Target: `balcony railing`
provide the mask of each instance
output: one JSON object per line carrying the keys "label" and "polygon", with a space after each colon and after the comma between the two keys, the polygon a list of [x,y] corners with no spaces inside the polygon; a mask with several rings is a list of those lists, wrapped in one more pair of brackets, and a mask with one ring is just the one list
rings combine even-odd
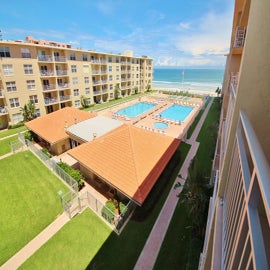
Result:
{"label": "balcony railing", "polygon": [[100,71],[98,70],[92,70],[92,74],[100,74]]}
{"label": "balcony railing", "polygon": [[43,85],[42,88],[43,86],[43,91],[54,90],[56,89],[56,85],[52,84],[48,85]]}
{"label": "balcony railing", "polygon": [[107,74],[107,70],[101,70],[101,74]]}
{"label": "balcony railing", "polygon": [[66,101],[72,99],[70,98],[71,96],[70,95],[66,95],[64,96],[60,96],[60,101]]}
{"label": "balcony railing", "polygon": [[40,73],[40,75],[44,77],[45,76],[54,76],[54,72],[51,70],[46,70],[48,71],[44,70],[41,70]]}
{"label": "balcony railing", "polygon": [[45,105],[54,104],[52,103],[57,103],[58,102],[58,98],[46,98],[44,99]]}
{"label": "balcony railing", "polygon": [[245,39],[246,29],[245,27],[239,27],[239,25],[236,29],[235,36],[234,44],[234,48],[240,48],[244,46]]}
{"label": "balcony railing", "polygon": [[57,70],[56,72],[57,76],[64,76],[68,75],[68,71],[66,70]]}
{"label": "balcony railing", "polygon": [[106,80],[102,80],[103,85],[104,84],[107,84],[109,82]]}
{"label": "balcony railing", "polygon": [[56,62],[66,62],[66,57],[62,56],[54,56],[55,63]]}
{"label": "balcony railing", "polygon": [[43,62],[52,62],[52,56],[50,55],[39,55],[38,57],[38,61]]}
{"label": "balcony railing", "polygon": [[92,84],[95,85],[101,84],[101,81],[99,80],[94,80],[93,79]]}
{"label": "balcony railing", "polygon": [[60,83],[62,84],[58,84],[58,88],[62,89],[65,88],[69,88],[69,84],[67,83]]}
{"label": "balcony railing", "polygon": [[8,114],[8,111],[6,107],[4,106],[0,106],[0,113],[1,115]]}
{"label": "balcony railing", "polygon": [[100,90],[95,90],[97,91],[93,91],[93,95],[98,95],[102,93],[102,91]]}
{"label": "balcony railing", "polygon": [[108,92],[108,88],[103,88],[102,91],[102,93],[107,93]]}

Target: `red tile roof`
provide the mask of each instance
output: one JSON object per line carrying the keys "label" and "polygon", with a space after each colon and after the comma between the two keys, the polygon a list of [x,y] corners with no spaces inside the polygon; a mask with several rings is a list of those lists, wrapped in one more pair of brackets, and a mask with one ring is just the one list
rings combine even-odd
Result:
{"label": "red tile roof", "polygon": [[141,205],[145,200],[160,175],[180,143],[180,140],[137,128],[137,127],[125,124],[91,142],[86,143],[67,152],[84,166],[116,188]]}
{"label": "red tile roof", "polygon": [[87,112],[71,107],[66,107],[41,117],[35,119],[24,124],[26,127],[35,133],[48,142],[52,144],[67,138],[69,137],[65,131],[66,124],[68,126],[75,124],[75,118],[78,123],[85,120],[96,116],[96,114]]}

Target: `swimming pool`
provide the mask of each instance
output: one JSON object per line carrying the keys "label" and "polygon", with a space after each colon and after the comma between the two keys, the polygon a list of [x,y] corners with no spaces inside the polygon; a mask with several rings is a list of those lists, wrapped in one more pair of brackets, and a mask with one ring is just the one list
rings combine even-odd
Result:
{"label": "swimming pool", "polygon": [[134,104],[125,108],[121,109],[116,112],[117,114],[129,117],[136,117],[151,109],[157,105],[155,104],[143,102],[139,102],[139,103]]}
{"label": "swimming pool", "polygon": [[162,118],[171,120],[184,122],[187,117],[191,112],[193,109],[193,107],[177,105],[178,104],[174,104],[167,109],[161,112],[160,114]]}
{"label": "swimming pool", "polygon": [[168,124],[166,123],[160,122],[156,122],[152,124],[154,125],[154,127],[158,129],[164,129],[168,128]]}

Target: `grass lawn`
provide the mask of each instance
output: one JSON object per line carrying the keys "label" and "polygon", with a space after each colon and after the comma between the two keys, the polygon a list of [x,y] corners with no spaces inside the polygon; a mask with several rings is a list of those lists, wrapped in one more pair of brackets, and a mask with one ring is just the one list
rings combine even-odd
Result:
{"label": "grass lawn", "polygon": [[[142,207],[137,207],[132,218],[119,236],[114,233],[109,233],[105,230],[106,226],[102,224],[97,216],[91,214],[91,218],[85,216],[83,220],[87,218],[85,226],[79,225],[81,217],[76,218],[73,225],[68,224],[50,241],[27,261],[22,269],[52,269],[52,265],[54,269],[85,269],[86,265],[88,269],[133,269],[143,247],[158,215],[164,203],[182,164],[190,148],[188,144],[182,143],[178,149],[162,174]],[[96,235],[100,231],[101,235],[99,237],[101,241],[96,240]],[[75,264],[69,260],[74,260],[79,266],[73,267]],[[89,213],[84,213],[82,215],[89,215]],[[76,224],[79,228],[74,228]],[[52,261],[55,265],[51,264]]]}
{"label": "grass lawn", "polygon": [[[154,269],[186,269],[198,269],[199,258],[203,245],[203,240],[192,237],[192,217],[189,216],[187,203],[180,203],[183,199],[182,192],[179,199],[179,200],[160,251]],[[204,175],[210,176],[214,148],[209,145],[214,145],[216,141],[213,137],[213,133],[216,134],[212,127],[216,125],[219,121],[220,109],[219,111],[220,105],[218,99],[215,98],[213,103],[205,120],[197,139],[201,142],[196,156],[198,158],[200,170],[204,171]],[[205,177],[205,182],[208,183],[209,179]]]}
{"label": "grass lawn", "polygon": [[4,155],[11,152],[10,142],[13,141],[14,141],[18,140],[18,136],[16,135],[13,136],[5,139],[0,140],[0,156]]}
{"label": "grass lawn", "polygon": [[85,269],[90,261],[92,260],[103,244],[112,232],[110,228],[88,208],[82,213],[74,218],[69,222],[55,235],[19,268],[22,269]]}
{"label": "grass lawn", "polygon": [[16,128],[12,129],[8,129],[6,130],[0,131],[0,138],[4,138],[4,137],[12,135],[16,135],[19,131],[20,132],[27,130],[28,129],[24,126],[23,126]]}
{"label": "grass lawn", "polygon": [[68,190],[66,186],[29,151],[24,151],[11,156],[4,159],[0,160],[0,187],[0,209],[1,213],[0,226],[0,266],[32,239],[55,219],[57,215],[63,211],[57,191],[61,189],[64,193]]}

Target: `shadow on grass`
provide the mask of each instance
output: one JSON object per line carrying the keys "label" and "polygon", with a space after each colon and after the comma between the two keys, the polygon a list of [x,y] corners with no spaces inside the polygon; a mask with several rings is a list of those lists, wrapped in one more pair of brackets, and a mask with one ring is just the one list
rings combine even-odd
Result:
{"label": "shadow on grass", "polygon": [[119,237],[114,233],[111,234],[94,258],[88,265],[87,269],[133,269],[150,232],[163,205],[179,171],[183,163],[190,148],[190,146],[184,143],[181,143],[152,190],[142,207],[137,207],[132,218],[127,225]]}

